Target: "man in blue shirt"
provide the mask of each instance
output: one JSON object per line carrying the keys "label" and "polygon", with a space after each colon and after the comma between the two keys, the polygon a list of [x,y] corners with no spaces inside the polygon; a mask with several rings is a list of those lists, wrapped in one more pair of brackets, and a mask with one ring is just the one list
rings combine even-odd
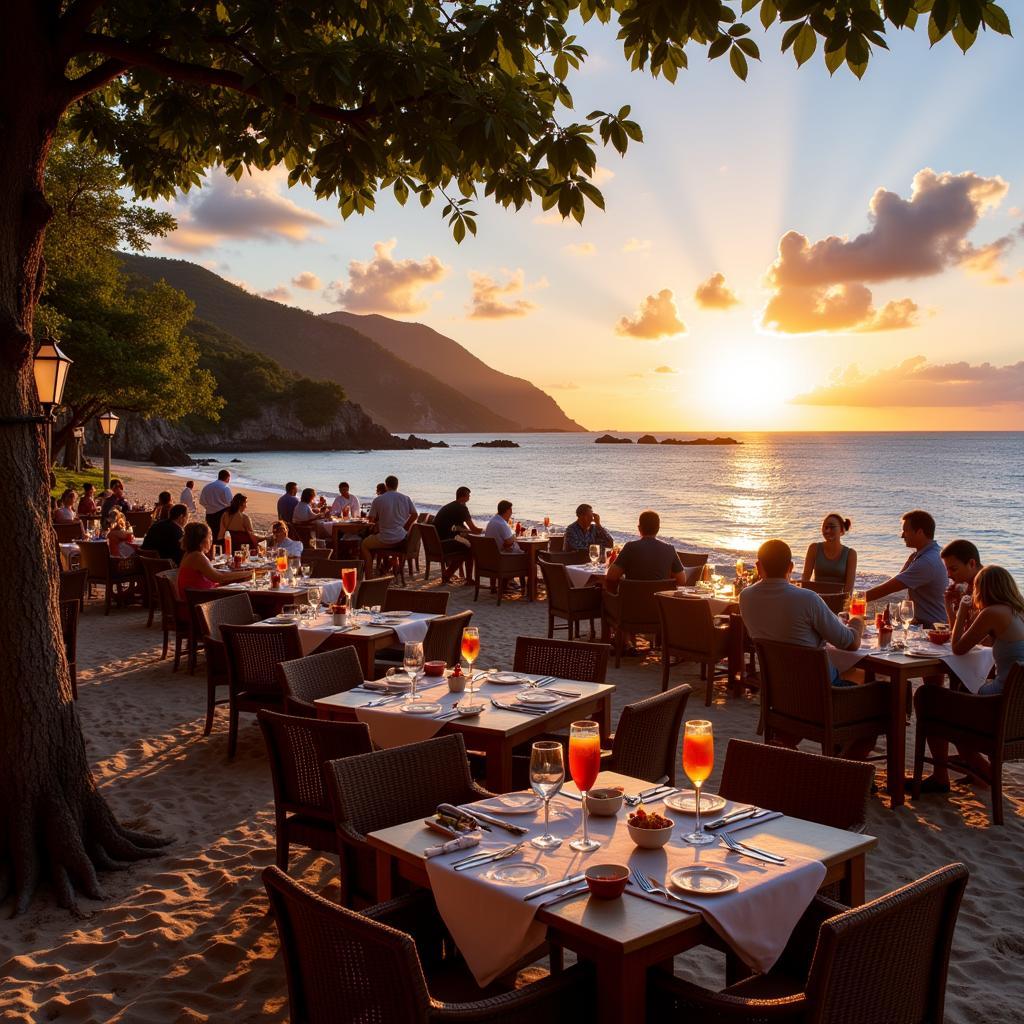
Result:
{"label": "man in blue shirt", "polygon": [[589,504],[580,504],[576,510],[576,521],[568,526],[565,532],[564,551],[587,551],[591,545],[597,544],[602,547],[609,548],[614,546],[614,540],[606,530],[600,525],[600,517]]}
{"label": "man in blue shirt", "polygon": [[914,623],[930,628],[934,622],[945,621],[947,616],[944,598],[948,582],[948,575],[937,544],[934,539],[936,526],[934,518],[923,510],[914,510],[904,514],[901,536],[905,545],[913,550],[900,573],[868,591],[866,596],[868,603],[905,590],[914,606]]}
{"label": "man in blue shirt", "polygon": [[297,495],[299,485],[295,482],[288,482],[285,486],[285,493],[278,499],[277,506],[278,519],[288,524],[292,523],[294,510],[299,503],[299,499]]}

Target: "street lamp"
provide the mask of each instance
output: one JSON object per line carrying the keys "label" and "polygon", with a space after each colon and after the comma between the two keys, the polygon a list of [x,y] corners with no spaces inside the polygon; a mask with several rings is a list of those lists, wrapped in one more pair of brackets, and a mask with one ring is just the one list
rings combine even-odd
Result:
{"label": "street lamp", "polygon": [[47,469],[49,469],[51,458],[50,448],[52,423],[57,409],[61,404],[72,360],[66,356],[52,339],[47,338],[41,344],[35,354],[33,367],[37,396],[43,410],[43,416],[29,416],[7,417],[0,419],[0,424],[8,425],[19,424],[41,424],[45,425]]}
{"label": "street lamp", "polygon": [[112,440],[117,428],[119,417],[110,410],[98,417],[99,426],[105,438],[104,468],[103,472],[104,482],[104,489],[108,489],[110,485],[110,472]]}
{"label": "street lamp", "polygon": [[81,472],[82,452],[84,442],[85,430],[84,426],[77,426],[72,429],[72,434],[75,440],[75,453],[74,457],[75,465],[75,472]]}

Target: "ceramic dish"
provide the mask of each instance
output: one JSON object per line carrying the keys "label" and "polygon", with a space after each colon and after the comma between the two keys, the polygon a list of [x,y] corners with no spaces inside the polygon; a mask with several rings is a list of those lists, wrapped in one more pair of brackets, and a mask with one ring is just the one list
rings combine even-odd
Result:
{"label": "ceramic dish", "polygon": [[485,811],[497,814],[520,814],[532,813],[542,807],[543,801],[541,797],[533,793],[520,792],[504,794],[490,798],[485,802],[480,802],[479,807]]}
{"label": "ceramic dish", "polygon": [[[685,790],[667,796],[664,800],[665,805],[670,808],[688,814],[696,814],[696,805],[695,790]],[[702,814],[717,811],[724,807],[727,801],[716,794],[702,792],[700,804]]]}
{"label": "ceramic dish", "polygon": [[543,691],[533,690],[529,690],[518,694],[516,698],[518,702],[525,704],[540,705],[547,705],[559,702],[560,698],[550,693]]}
{"label": "ceramic dish", "polygon": [[430,715],[438,713],[442,707],[440,704],[431,702],[411,701],[400,706],[402,712],[413,715]]}
{"label": "ceramic dish", "polygon": [[509,672],[498,672],[489,674],[486,680],[488,682],[500,685],[520,685],[527,681],[520,675]]}
{"label": "ceramic dish", "polygon": [[736,890],[739,886],[739,877],[733,873],[716,867],[692,865],[687,867],[677,868],[671,873],[669,881],[672,886],[682,891],[707,895],[717,895]]}

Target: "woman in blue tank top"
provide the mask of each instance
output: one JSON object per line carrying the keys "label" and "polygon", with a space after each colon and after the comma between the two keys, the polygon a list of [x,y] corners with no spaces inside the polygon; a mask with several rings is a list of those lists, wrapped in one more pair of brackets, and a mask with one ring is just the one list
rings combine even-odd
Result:
{"label": "woman in blue tank top", "polygon": [[821,529],[823,541],[810,544],[807,550],[801,581],[805,583],[813,581],[819,584],[833,585],[849,594],[853,589],[856,576],[857,551],[842,544],[842,538],[851,528],[851,520],[833,512],[824,519]]}

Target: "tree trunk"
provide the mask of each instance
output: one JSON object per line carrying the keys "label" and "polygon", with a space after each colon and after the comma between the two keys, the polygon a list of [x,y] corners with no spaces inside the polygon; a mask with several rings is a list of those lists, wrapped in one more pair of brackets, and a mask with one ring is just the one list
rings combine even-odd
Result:
{"label": "tree trunk", "polygon": [[[15,915],[26,908],[41,878],[50,877],[61,905],[74,908],[76,891],[94,898],[103,897],[95,868],[109,868],[151,854],[163,841],[121,829],[94,784],[71,691],[59,619],[59,566],[48,514],[48,482],[43,429],[39,424],[0,423],[0,467],[9,497],[9,544],[5,550],[5,583],[0,593],[0,820],[0,901],[13,894]],[[44,276],[43,239],[51,212],[43,193],[43,170],[64,105],[62,66],[48,34],[54,29],[43,20],[50,5],[16,0],[5,11],[5,36],[0,42],[0,230],[0,420],[39,415],[32,368],[32,323]]]}

